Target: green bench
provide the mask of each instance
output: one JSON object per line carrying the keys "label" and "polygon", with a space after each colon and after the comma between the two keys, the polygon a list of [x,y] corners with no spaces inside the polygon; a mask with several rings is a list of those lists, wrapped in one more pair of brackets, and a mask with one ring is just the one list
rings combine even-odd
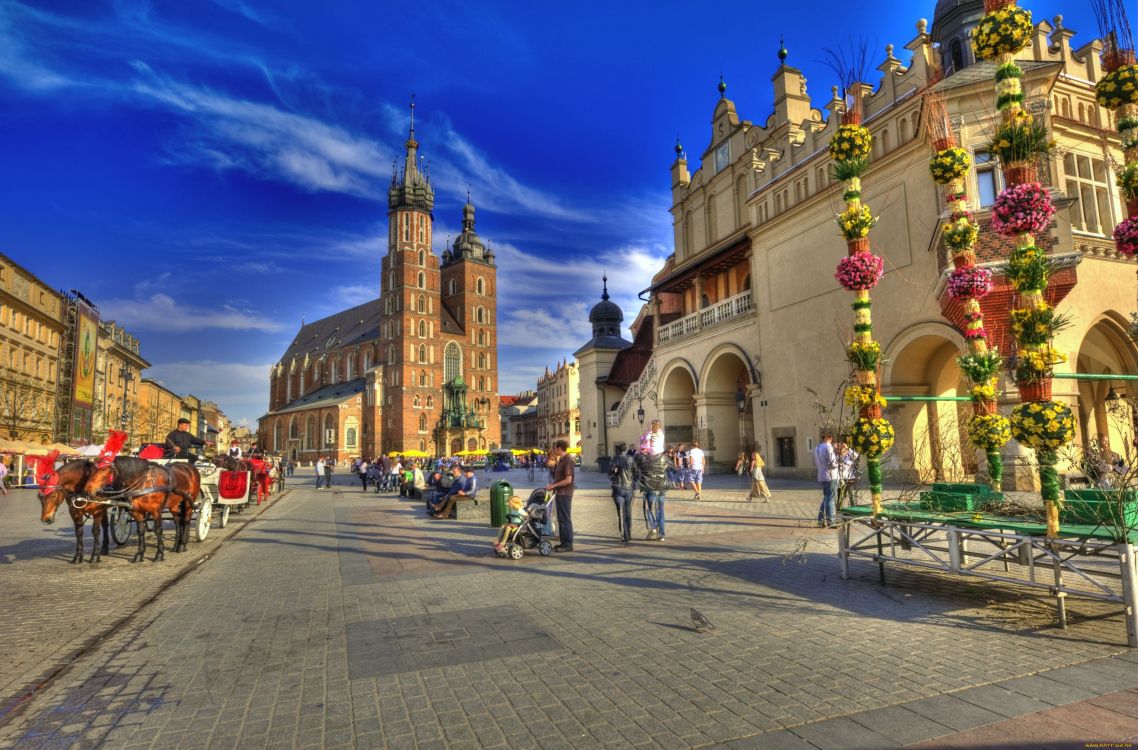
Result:
{"label": "green bench", "polygon": [[975,512],[983,507],[1003,503],[1004,496],[987,484],[971,483],[934,483],[931,490],[921,493],[919,502],[921,509],[937,512]]}
{"label": "green bench", "polygon": [[1132,529],[1138,526],[1138,489],[1082,489],[1065,491],[1063,506],[1060,510],[1060,524],[1101,524],[1111,526],[1120,526]]}

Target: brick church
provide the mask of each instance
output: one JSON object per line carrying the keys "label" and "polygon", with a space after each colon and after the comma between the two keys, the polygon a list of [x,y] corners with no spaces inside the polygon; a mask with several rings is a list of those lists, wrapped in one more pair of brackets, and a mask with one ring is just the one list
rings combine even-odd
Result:
{"label": "brick church", "polygon": [[493,251],[486,247],[475,231],[475,210],[468,200],[463,209],[462,232],[439,258],[432,250],[434,192],[427,173],[419,169],[413,103],[403,171],[393,174],[388,193],[388,251],[381,264],[379,298],[302,326],[282,358],[271,368],[269,412],[258,421],[261,446],[304,463],[329,454],[342,459],[416,450],[435,456],[452,455],[461,450],[496,449],[500,444],[496,318],[496,268]]}

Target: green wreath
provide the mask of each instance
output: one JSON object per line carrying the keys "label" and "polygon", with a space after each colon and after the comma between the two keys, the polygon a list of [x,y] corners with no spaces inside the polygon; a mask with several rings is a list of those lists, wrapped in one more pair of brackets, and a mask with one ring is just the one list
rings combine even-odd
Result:
{"label": "green wreath", "polygon": [[1138,163],[1132,163],[1127,165],[1118,173],[1117,180],[1117,184],[1120,189],[1127,199],[1132,200],[1138,196]]}
{"label": "green wreath", "polygon": [[895,431],[891,424],[884,418],[871,419],[859,418],[854,424],[850,436],[850,443],[854,449],[868,458],[872,459],[880,456],[892,447],[895,439]]}
{"label": "green wreath", "polygon": [[829,153],[834,160],[840,162],[868,159],[871,154],[873,138],[868,129],[860,125],[847,124],[840,126],[829,142]]}
{"label": "green wreath", "polygon": [[1138,104],[1138,65],[1131,64],[1122,66],[1101,78],[1096,85],[1096,97],[1099,104],[1105,107],[1113,109],[1129,104]]}
{"label": "green wreath", "polygon": [[1022,444],[1039,451],[1053,453],[1071,440],[1074,434],[1074,420],[1070,407],[1058,402],[1031,402],[1018,405],[1013,411],[1011,419],[1012,436]]}

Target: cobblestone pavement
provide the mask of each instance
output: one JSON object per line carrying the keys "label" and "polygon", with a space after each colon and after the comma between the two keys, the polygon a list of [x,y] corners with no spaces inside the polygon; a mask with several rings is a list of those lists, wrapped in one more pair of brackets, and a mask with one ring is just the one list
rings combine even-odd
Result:
{"label": "cobblestone pavement", "polygon": [[[955,580],[935,573],[890,571],[888,587],[878,586],[876,566],[854,562],[851,581],[838,578],[834,532],[812,528],[818,494],[811,483],[777,485],[773,503],[746,503],[735,477],[714,477],[698,503],[669,496],[667,542],[616,542],[616,516],[601,476],[585,473],[574,506],[577,553],[509,561],[490,554],[495,531],[479,523],[429,520],[418,501],[365,493],[347,483],[330,491],[294,489],[143,611],[78,659],[0,727],[0,748],[95,746],[122,748],[323,747],[453,748],[694,747],[732,742],[740,746],[839,747],[798,728],[797,745],[760,744],[784,737],[783,730],[864,713],[1041,672],[1127,652],[1120,607],[1070,599],[1071,628],[1056,630],[1049,600],[1015,587]],[[717,626],[701,634],[691,628],[692,606]],[[509,476],[525,495],[526,485],[516,471]],[[24,601],[20,607],[32,613],[40,602]],[[54,632],[69,632],[63,617]]]}
{"label": "cobblestone pavement", "polygon": [[[147,541],[147,562],[133,566],[129,560],[137,548],[134,536],[122,549],[111,543],[111,554],[98,564],[69,565],[76,546],[73,526],[65,508],[59,510],[53,526],[40,523],[40,503],[34,491],[20,489],[0,498],[0,630],[4,635],[4,657],[0,662],[0,723],[42,683],[176,579],[217,550],[221,543],[239,530],[265,506],[230,515],[229,524],[222,530],[217,514],[205,542],[198,542],[194,530],[186,553],[170,553],[173,537],[172,521],[165,524],[167,552],[164,563],[150,563],[156,549],[152,534]],[[91,554],[92,542],[89,522],[83,536],[87,555]]]}

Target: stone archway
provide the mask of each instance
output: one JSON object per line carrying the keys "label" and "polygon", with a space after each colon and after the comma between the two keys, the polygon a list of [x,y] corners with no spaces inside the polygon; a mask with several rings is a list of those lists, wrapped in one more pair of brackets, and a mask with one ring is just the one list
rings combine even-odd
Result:
{"label": "stone archway", "polygon": [[[1114,452],[1133,461],[1138,455],[1135,445],[1135,437],[1138,427],[1134,406],[1138,397],[1138,385],[1133,381],[1078,381],[1079,438],[1084,449],[1096,440]],[[1111,317],[1104,317],[1090,327],[1080,343],[1076,361],[1076,372],[1092,374],[1133,374],[1138,372],[1138,346],[1129,340],[1124,328]],[[1112,388],[1118,399],[1108,401]]]}
{"label": "stone archway", "polygon": [[[906,402],[892,404],[886,412],[896,431],[896,442],[893,450],[902,470],[913,472],[912,478],[922,482],[941,481],[958,481],[977,470],[976,453],[968,441],[966,425],[972,409],[968,402]],[[963,342],[953,328],[940,323],[915,326],[897,337],[886,351],[886,363],[882,372],[882,391],[884,396],[947,396],[968,395],[968,386],[956,363]]]}
{"label": "stone archway", "polygon": [[665,441],[669,446],[681,442],[688,443],[695,437],[694,411],[696,388],[695,376],[685,362],[677,362],[666,367],[663,371],[657,405],[659,414],[665,430]]}
{"label": "stone archway", "polygon": [[751,384],[750,368],[743,354],[733,347],[725,347],[711,353],[705,365],[701,391],[697,401],[697,414],[700,423],[698,433],[701,446],[707,454],[709,464],[713,463],[718,467],[733,467],[739,452],[745,449],[748,435],[753,446],[753,415],[745,410],[741,415],[737,408],[737,394]]}

